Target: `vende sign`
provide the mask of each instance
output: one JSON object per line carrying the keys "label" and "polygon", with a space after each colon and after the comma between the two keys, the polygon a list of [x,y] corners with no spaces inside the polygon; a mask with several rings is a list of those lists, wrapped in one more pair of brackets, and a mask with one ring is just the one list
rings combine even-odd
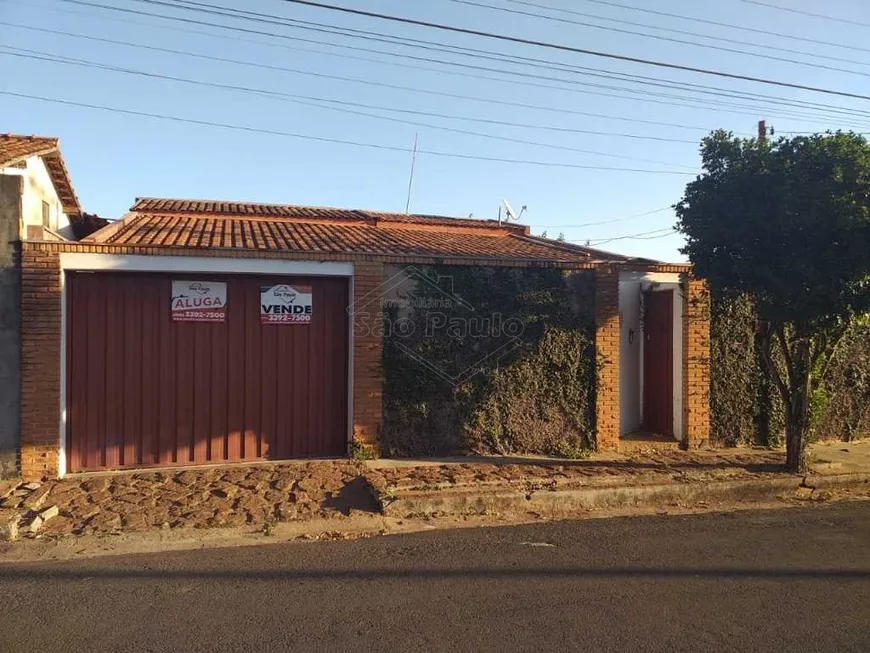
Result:
{"label": "vende sign", "polygon": [[226,282],[190,281],[172,280],[171,314],[173,321],[182,322],[226,322],[227,300]]}
{"label": "vende sign", "polygon": [[272,286],[261,286],[261,299],[260,304],[261,324],[298,324],[305,325],[310,324],[313,311],[312,291],[311,286],[281,284]]}

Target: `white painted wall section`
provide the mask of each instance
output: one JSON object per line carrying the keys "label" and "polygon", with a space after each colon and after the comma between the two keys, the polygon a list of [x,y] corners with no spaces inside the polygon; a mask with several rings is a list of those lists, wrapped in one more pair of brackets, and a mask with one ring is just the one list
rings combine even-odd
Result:
{"label": "white painted wall section", "polygon": [[638,431],[641,426],[641,396],[642,347],[643,341],[641,330],[640,307],[641,282],[637,281],[619,281],[620,339],[620,435],[627,435]]}
{"label": "white painted wall section", "polygon": [[[74,239],[70,225],[69,218],[63,212],[62,204],[54,186],[49,173],[41,157],[33,156],[25,160],[25,167],[19,168],[13,167],[0,169],[0,174],[17,175],[23,177],[22,218],[20,226],[20,236],[23,240],[26,236],[28,226],[46,226],[68,239]],[[47,203],[49,218],[49,225],[43,225],[43,203]]]}
{"label": "white painted wall section", "polygon": [[[620,274],[619,297],[621,322],[620,345],[620,435],[627,435],[641,429],[643,424],[643,352],[642,293],[652,289],[673,291],[673,428],[675,439],[682,440],[684,436],[683,385],[683,319],[685,302],[683,284],[679,274],[669,273],[624,272]],[[633,339],[629,337],[633,329],[635,334]]]}

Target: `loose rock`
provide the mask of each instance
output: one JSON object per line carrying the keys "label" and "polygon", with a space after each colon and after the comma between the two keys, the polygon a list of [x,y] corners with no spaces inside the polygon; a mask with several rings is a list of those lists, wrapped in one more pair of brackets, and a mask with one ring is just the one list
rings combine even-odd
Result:
{"label": "loose rock", "polygon": [[29,510],[39,510],[46,500],[51,489],[51,485],[46,485],[39,487],[37,483],[37,488],[30,493],[24,500],[23,507]]}
{"label": "loose rock", "polygon": [[59,515],[59,508],[55,505],[45,509],[39,513],[40,518],[45,522]]}
{"label": "loose rock", "polygon": [[18,539],[19,535],[19,527],[21,516],[17,510],[11,509],[0,509],[0,542],[12,542]]}

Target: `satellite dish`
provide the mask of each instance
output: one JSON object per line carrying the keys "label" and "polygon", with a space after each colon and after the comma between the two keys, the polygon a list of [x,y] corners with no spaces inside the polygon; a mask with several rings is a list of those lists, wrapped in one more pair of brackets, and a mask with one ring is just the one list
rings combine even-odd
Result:
{"label": "satellite dish", "polygon": [[507,217],[507,221],[513,220],[518,221],[522,215],[527,209],[527,205],[523,205],[518,215],[514,210],[508,200],[504,199],[503,203],[506,209]]}

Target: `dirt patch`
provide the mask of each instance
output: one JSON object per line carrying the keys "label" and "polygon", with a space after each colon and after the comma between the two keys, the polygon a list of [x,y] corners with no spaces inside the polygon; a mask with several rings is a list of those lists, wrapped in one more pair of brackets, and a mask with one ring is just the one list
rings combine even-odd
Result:
{"label": "dirt patch", "polygon": [[[361,512],[375,512],[377,507],[370,489],[353,462],[317,462],[291,464],[114,474],[69,478],[26,486],[22,484],[6,489],[1,504],[4,509],[18,511],[22,528],[19,535],[28,538],[56,538],[72,535],[103,535],[159,529],[241,527],[264,528],[271,524],[309,519],[315,517],[338,518]],[[57,507],[57,513],[33,530],[29,526],[48,507]]]}

